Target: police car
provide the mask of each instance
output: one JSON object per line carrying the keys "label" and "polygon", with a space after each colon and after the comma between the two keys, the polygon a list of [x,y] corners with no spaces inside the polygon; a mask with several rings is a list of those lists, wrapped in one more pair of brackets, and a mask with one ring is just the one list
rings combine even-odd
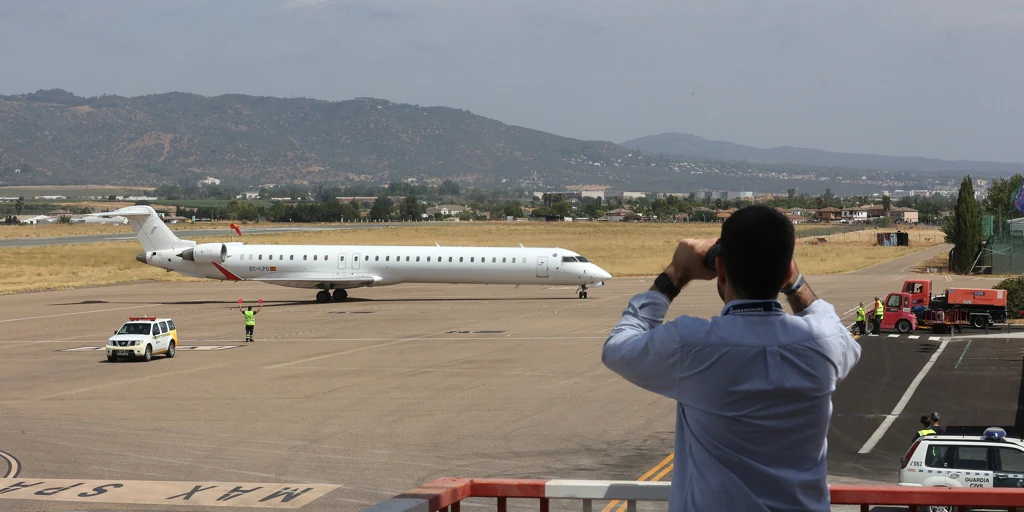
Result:
{"label": "police car", "polygon": [[980,436],[939,434],[926,436],[916,440],[901,460],[899,486],[969,488],[1024,488],[1024,440],[1007,436],[1006,430],[998,427],[990,427]]}
{"label": "police car", "polygon": [[130,317],[128,322],[124,323],[107,342],[106,351],[108,361],[115,362],[120,357],[141,358],[147,362],[151,360],[153,355],[164,354],[169,358],[174,358],[178,337],[174,323],[170,318],[144,317]]}

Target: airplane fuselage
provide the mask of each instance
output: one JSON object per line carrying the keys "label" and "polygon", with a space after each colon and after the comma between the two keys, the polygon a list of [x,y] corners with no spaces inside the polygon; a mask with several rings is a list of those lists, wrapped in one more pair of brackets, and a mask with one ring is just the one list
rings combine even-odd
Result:
{"label": "airplane fuselage", "polygon": [[179,256],[180,248],[145,254],[145,263],[195,277],[223,280],[286,280],[289,275],[318,275],[323,283],[311,282],[296,286],[312,288],[351,288],[344,282],[351,278],[363,276],[374,278],[370,287],[412,282],[421,283],[508,284],[513,285],[590,285],[612,277],[574,252],[559,248],[494,247],[367,246],[315,245],[249,245],[240,243],[202,244],[202,246],[226,246],[225,257],[209,262],[189,261]]}

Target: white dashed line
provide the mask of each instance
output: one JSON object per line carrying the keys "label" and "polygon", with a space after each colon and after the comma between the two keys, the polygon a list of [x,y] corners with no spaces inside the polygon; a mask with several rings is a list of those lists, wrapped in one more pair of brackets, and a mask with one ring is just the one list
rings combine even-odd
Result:
{"label": "white dashed line", "polygon": [[911,335],[907,337],[910,339],[918,339],[921,337],[917,335]]}
{"label": "white dashed line", "polygon": [[891,334],[887,337],[892,338],[896,338],[900,336],[897,334]]}

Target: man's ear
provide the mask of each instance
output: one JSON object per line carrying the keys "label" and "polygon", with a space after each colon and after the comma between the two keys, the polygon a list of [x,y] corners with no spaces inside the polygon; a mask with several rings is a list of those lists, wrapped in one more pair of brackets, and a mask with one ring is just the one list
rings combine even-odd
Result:
{"label": "man's ear", "polygon": [[717,256],[715,264],[716,264],[716,271],[719,282],[723,283],[723,284],[727,282],[727,279],[724,267],[723,260],[722,256]]}

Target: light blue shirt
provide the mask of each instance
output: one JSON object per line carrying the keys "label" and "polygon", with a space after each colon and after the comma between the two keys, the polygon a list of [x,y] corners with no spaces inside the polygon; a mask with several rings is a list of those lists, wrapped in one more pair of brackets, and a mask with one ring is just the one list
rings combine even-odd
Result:
{"label": "light blue shirt", "polygon": [[826,436],[832,411],[831,394],[860,358],[861,349],[828,303],[819,299],[798,315],[787,314],[776,300],[747,312],[728,311],[731,306],[753,305],[759,301],[734,301],[724,306],[722,314],[710,320],[686,316],[661,324],[671,302],[661,293],[650,291],[634,296],[604,346],[602,360],[608,368],[640,387],[677,400],[677,412],[674,465],[669,510],[673,512],[714,510],[759,511],[829,511],[830,505],[826,464]]}

